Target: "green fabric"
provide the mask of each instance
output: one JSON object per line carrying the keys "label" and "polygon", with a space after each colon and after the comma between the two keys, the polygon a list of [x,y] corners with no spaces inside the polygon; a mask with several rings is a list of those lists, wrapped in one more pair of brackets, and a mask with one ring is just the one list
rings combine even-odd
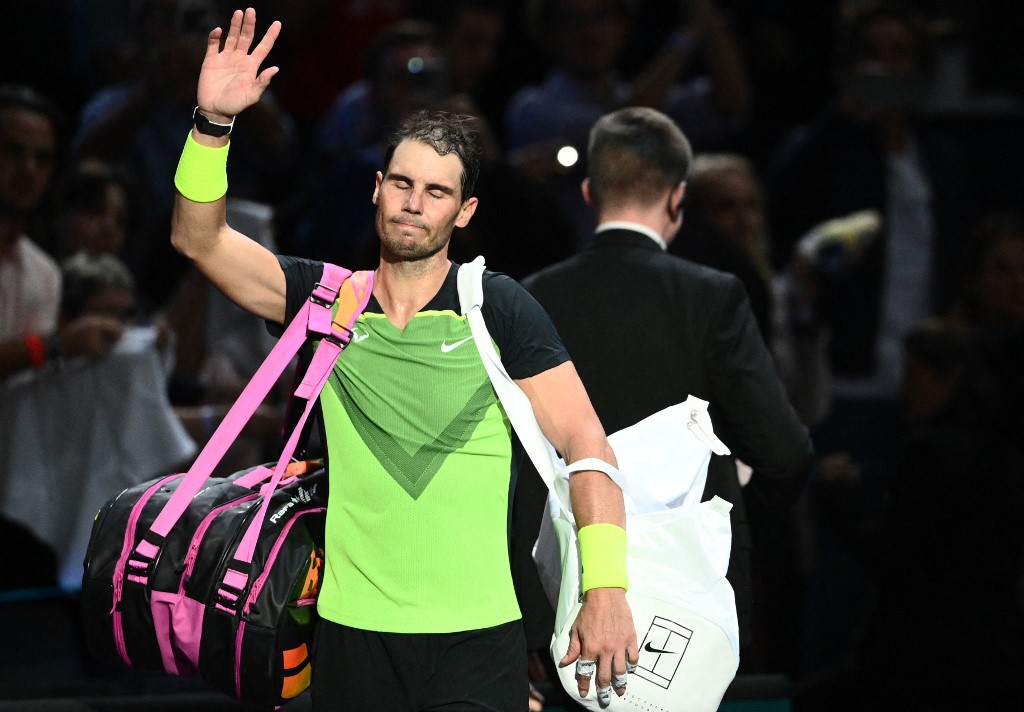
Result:
{"label": "green fabric", "polygon": [[419,312],[404,329],[395,328],[382,313],[365,313],[358,319],[352,340],[321,395],[331,466],[325,579],[318,603],[320,613],[329,620],[362,629],[406,633],[443,633],[494,626],[520,617],[509,570],[507,532],[511,462],[511,427],[487,377],[465,318],[448,310]]}

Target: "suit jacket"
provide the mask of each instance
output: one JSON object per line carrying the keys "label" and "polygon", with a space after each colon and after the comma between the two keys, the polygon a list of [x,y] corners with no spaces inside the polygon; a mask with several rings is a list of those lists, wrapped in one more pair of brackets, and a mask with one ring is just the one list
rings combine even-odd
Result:
{"label": "suit jacket", "polygon": [[[527,278],[523,284],[549,312],[571,356],[606,431],[615,432],[692,395],[707,400],[715,430],[734,456],[713,456],[703,499],[717,495],[732,503],[733,546],[728,577],[736,592],[742,642],[749,639],[751,604],[750,534],[744,498],[753,507],[788,507],[803,489],[812,453],[810,436],[788,401],[752,313],[745,290],[738,278],[667,254],[645,234],[627,230],[598,232],[592,245],[583,252]],[[733,457],[750,464],[755,473],[744,494],[741,490]]]}

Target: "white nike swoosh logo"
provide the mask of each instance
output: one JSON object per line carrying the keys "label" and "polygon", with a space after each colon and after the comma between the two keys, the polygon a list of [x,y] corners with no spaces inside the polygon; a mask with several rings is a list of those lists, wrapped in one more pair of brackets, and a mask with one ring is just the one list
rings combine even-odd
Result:
{"label": "white nike swoosh logo", "polygon": [[470,336],[463,339],[459,341],[449,344],[444,340],[441,345],[441,349],[442,353],[447,353],[455,349],[466,342],[472,339],[474,337]]}

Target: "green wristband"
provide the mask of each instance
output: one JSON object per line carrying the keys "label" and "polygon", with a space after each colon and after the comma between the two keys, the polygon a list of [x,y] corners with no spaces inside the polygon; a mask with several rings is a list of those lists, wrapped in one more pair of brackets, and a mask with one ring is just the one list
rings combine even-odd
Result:
{"label": "green wristband", "polygon": [[207,203],[214,202],[224,197],[227,192],[227,181],[226,168],[228,151],[230,143],[218,148],[207,147],[195,141],[190,130],[185,143],[177,168],[174,179],[175,186],[181,195],[194,202]]}
{"label": "green wristband", "polygon": [[597,523],[580,528],[578,534],[582,572],[582,588],[583,594],[594,588],[620,588],[628,590],[628,580],[626,564],[626,552],[627,538],[625,529],[613,524],[605,523]]}

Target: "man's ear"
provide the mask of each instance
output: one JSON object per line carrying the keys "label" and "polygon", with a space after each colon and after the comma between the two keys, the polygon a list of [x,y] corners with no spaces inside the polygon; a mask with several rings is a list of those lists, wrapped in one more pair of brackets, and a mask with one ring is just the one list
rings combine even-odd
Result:
{"label": "man's ear", "polygon": [[681,220],[685,193],[686,183],[682,180],[671,192],[669,198],[669,210],[670,218],[674,221]]}
{"label": "man's ear", "polygon": [[465,201],[464,201],[456,218],[455,225],[460,228],[466,227],[472,217],[475,213],[478,203],[478,198],[472,197]]}
{"label": "man's ear", "polygon": [[593,208],[593,204],[590,189],[590,178],[584,178],[581,183],[581,193],[584,201],[587,206]]}
{"label": "man's ear", "polygon": [[383,173],[377,170],[375,178],[375,186],[372,198],[373,205],[379,205],[379,193],[383,178]]}

